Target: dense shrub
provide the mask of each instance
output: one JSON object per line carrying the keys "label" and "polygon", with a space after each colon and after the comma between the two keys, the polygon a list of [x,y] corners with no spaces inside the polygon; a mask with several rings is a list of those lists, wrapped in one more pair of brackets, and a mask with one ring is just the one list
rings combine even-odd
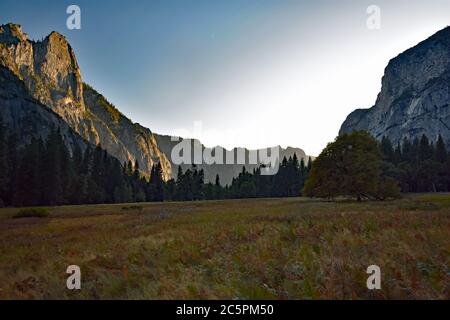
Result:
{"label": "dense shrub", "polygon": [[12,217],[17,218],[21,218],[36,217],[43,218],[48,216],[49,214],[48,210],[44,208],[25,208],[20,210]]}

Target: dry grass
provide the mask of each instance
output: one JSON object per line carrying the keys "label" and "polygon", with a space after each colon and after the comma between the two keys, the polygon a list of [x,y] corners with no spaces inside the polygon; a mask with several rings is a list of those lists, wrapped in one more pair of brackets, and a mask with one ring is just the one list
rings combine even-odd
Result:
{"label": "dry grass", "polygon": [[[145,204],[138,210],[123,210],[124,205],[74,206],[49,208],[50,215],[45,218],[12,219],[17,209],[0,209],[0,299],[83,299],[87,298],[102,299],[112,298],[133,299],[325,299],[417,299],[450,299],[450,195],[423,195],[390,202],[322,202],[303,199],[277,199],[221,201],[190,203]],[[73,292],[66,289],[66,267],[73,264],[80,265],[82,272],[82,290]],[[366,268],[373,264],[380,265],[382,272],[382,291],[369,291],[366,287]]]}

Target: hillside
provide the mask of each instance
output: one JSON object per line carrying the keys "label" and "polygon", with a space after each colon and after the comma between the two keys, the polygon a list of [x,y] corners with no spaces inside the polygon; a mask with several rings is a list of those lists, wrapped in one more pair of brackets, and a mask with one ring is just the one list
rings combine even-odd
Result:
{"label": "hillside", "polygon": [[132,122],[107,101],[104,97],[88,86],[83,83],[81,73],[73,49],[63,35],[53,32],[41,41],[30,41],[19,25],[12,24],[0,25],[0,64],[12,71],[25,85],[30,95],[38,101],[52,110],[65,120],[70,127],[87,141],[94,145],[99,144],[111,154],[122,162],[129,161],[133,162],[138,161],[139,167],[144,173],[149,174],[154,163],[161,163],[163,170],[163,174],[166,179],[171,176],[171,169],[170,164],[164,154],[160,151],[150,130]]}

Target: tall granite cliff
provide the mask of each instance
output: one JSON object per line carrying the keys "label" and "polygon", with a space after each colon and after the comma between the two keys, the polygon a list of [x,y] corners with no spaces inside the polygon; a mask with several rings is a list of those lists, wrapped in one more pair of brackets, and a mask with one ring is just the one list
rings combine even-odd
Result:
{"label": "tall granite cliff", "polygon": [[450,145],[450,27],[447,27],[414,47],[402,53],[388,63],[382,81],[382,88],[373,107],[369,109],[358,109],[351,113],[342,125],[340,134],[346,133],[356,130],[366,130],[378,139],[387,136],[396,144],[404,138],[413,139],[425,134],[432,140],[436,140],[440,133],[448,145]]}
{"label": "tall granite cliff", "polygon": [[171,168],[170,163],[166,157],[158,148],[155,138],[150,130],[134,123],[122,114],[101,95],[87,85],[82,82],[81,72],[73,50],[62,34],[53,32],[42,41],[30,41],[19,25],[10,24],[0,26],[0,64],[6,67],[20,80],[24,83],[30,95],[36,100],[49,108],[64,119],[72,129],[89,142],[95,145],[99,144],[120,161],[137,161],[141,170],[145,173],[149,173],[153,164],[159,161],[162,165],[163,173],[167,180],[171,175]]}
{"label": "tall granite cliff", "polygon": [[31,142],[32,138],[39,138],[46,140],[53,128],[59,131],[64,142],[70,152],[73,152],[77,145],[82,151],[89,144],[70,127],[65,120],[35,99],[29,93],[23,82],[19,79],[6,67],[0,65],[0,113],[2,122],[6,124],[10,132],[14,133],[17,143],[16,147],[19,148]]}

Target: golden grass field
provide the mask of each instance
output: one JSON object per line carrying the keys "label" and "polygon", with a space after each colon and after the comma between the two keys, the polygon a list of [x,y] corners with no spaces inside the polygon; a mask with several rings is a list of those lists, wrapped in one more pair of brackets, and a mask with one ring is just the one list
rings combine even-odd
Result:
{"label": "golden grass field", "polygon": [[[126,205],[73,206],[49,208],[50,216],[43,218],[11,218],[19,209],[0,209],[0,299],[268,299],[450,299],[450,194],[411,196],[393,202],[324,202],[300,198],[152,204],[139,204],[142,208],[123,209]],[[82,274],[82,287],[80,291],[69,291],[66,287],[66,268],[71,264],[80,265]],[[382,290],[371,291],[366,288],[367,267],[373,264],[380,265],[382,273]]]}

